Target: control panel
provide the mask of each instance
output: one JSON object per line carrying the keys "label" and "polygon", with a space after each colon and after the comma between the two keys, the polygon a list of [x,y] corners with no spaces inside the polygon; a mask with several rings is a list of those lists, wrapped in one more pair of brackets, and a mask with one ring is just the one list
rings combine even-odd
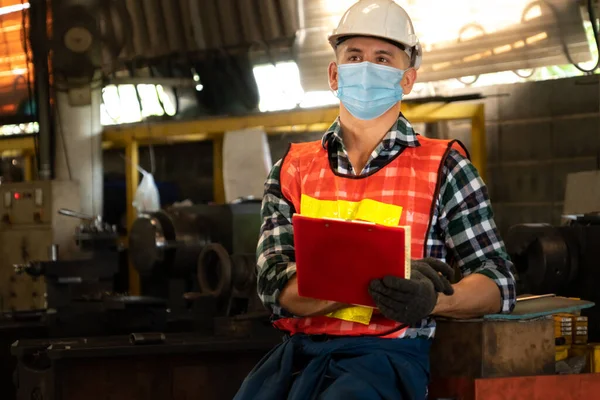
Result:
{"label": "control panel", "polygon": [[80,201],[79,186],[73,182],[49,181],[37,181],[33,182],[0,184],[0,311],[40,309],[45,307],[45,281],[42,277],[35,279],[25,274],[15,274],[14,265],[26,264],[31,261],[44,261],[48,259],[48,248],[53,245],[59,246],[61,257],[69,258],[77,249],[74,234],[79,223],[77,219],[63,216],[57,212],[62,208],[80,210]]}
{"label": "control panel", "polygon": [[29,189],[23,188],[15,190],[5,190],[3,193],[3,199],[4,213],[2,219],[4,223],[15,224],[30,224],[42,222],[44,199],[44,188],[39,187]]}
{"label": "control panel", "polygon": [[57,202],[63,204],[70,203],[79,204],[79,196],[77,192],[77,186],[66,182],[58,183],[50,181],[42,181],[38,182],[31,182],[0,185],[0,221],[2,226],[0,229],[6,229],[11,226],[22,225],[49,224],[55,216],[51,215],[53,211],[56,211]]}

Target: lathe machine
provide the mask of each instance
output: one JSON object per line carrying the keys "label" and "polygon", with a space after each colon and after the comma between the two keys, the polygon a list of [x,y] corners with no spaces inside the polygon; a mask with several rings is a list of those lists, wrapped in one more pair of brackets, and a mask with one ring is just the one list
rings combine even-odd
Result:
{"label": "lathe machine", "polygon": [[[248,370],[281,336],[270,327],[267,313],[256,295],[255,254],[260,222],[258,201],[246,201],[225,205],[201,205],[171,209],[140,216],[132,228],[127,250],[120,246],[116,230],[102,222],[101,218],[81,214],[61,207],[60,195],[46,213],[39,213],[35,189],[18,189],[18,201],[26,193],[23,205],[14,203],[16,190],[4,185],[11,195],[9,215],[4,220],[4,230],[15,230],[20,219],[12,217],[14,212],[31,211],[32,219],[24,229],[49,230],[42,222],[47,218],[52,235],[48,241],[24,242],[34,248],[43,248],[19,258],[9,258],[3,268],[13,276],[9,290],[18,291],[22,307],[13,306],[3,313],[0,324],[2,366],[0,384],[8,399],[15,397],[9,393],[15,379],[19,398],[65,398],[54,385],[57,371],[48,359],[40,360],[46,349],[43,343],[52,341],[51,349],[60,349],[65,342],[64,350],[93,349],[94,358],[114,357],[129,348],[136,354],[147,353],[143,345],[167,342],[182,350],[195,343],[195,352],[208,352],[202,361],[213,360],[213,351],[224,348],[235,353],[237,349],[249,358],[244,362],[240,359],[238,377],[230,376],[239,384]],[[141,296],[131,296],[122,290],[121,273],[128,257],[141,276]],[[14,359],[9,358],[8,350],[14,341],[13,352],[19,360],[19,372],[13,376]],[[64,225],[69,227],[68,237],[56,244],[65,232]],[[44,301],[35,303],[30,300],[36,296]],[[35,345],[28,345],[25,339],[34,339]],[[31,282],[37,283],[36,290],[30,290]]]}

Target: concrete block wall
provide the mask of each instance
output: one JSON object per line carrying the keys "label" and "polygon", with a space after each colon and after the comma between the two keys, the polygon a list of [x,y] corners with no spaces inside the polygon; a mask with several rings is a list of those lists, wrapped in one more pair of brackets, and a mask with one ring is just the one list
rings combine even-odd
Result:
{"label": "concrete block wall", "polygon": [[[490,97],[484,101],[486,108],[486,125],[488,154],[487,181],[498,225],[504,234],[511,225],[526,222],[540,222],[560,224],[564,199],[567,173],[597,169],[600,155],[600,88],[598,76],[591,76],[557,80],[457,90],[450,94],[481,93]],[[446,127],[448,136],[460,138],[470,145],[469,134],[470,124],[463,122],[451,122]]]}

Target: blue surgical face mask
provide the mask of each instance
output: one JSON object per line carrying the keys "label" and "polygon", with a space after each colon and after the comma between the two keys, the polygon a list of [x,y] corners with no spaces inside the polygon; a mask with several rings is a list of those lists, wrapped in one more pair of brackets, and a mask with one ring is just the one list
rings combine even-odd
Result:
{"label": "blue surgical face mask", "polygon": [[379,117],[398,103],[403,98],[403,92],[400,83],[405,71],[390,67],[367,62],[344,64],[338,66],[338,87],[337,96],[349,112],[355,117],[362,120],[371,120]]}

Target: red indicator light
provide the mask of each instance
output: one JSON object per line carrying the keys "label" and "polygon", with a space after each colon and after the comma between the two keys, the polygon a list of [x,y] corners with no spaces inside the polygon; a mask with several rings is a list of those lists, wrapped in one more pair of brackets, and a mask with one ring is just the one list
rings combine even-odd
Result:
{"label": "red indicator light", "polygon": [[14,194],[14,198],[15,200],[19,200],[20,198],[20,194],[15,192]]}

